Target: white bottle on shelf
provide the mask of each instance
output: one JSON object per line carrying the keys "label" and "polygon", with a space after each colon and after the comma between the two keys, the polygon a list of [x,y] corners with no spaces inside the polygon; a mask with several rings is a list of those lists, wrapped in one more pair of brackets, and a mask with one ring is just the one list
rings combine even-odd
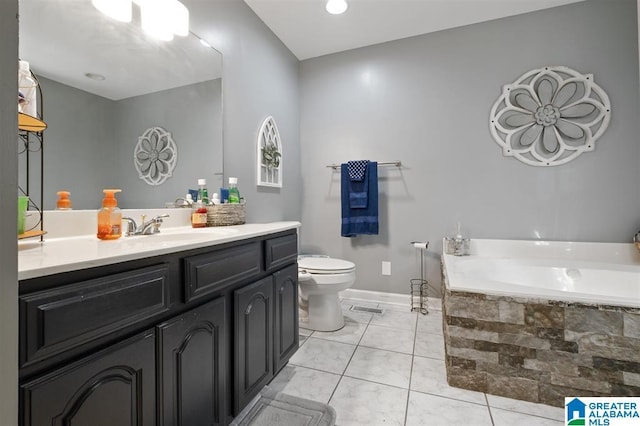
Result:
{"label": "white bottle on shelf", "polygon": [[23,96],[23,102],[19,103],[18,107],[18,111],[33,117],[37,117],[37,83],[34,79],[30,71],[29,63],[27,61],[19,60],[18,89]]}

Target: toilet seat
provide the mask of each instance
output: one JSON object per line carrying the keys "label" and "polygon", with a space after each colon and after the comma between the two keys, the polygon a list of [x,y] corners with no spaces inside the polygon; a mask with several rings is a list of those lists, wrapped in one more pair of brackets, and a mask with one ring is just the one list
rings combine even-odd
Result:
{"label": "toilet seat", "polygon": [[339,259],[320,257],[305,257],[299,259],[298,268],[312,274],[346,274],[355,271],[355,264],[351,262]]}

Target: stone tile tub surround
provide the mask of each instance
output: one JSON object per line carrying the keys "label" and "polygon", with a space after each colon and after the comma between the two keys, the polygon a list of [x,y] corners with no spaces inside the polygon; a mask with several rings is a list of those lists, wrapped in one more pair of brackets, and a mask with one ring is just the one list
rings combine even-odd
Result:
{"label": "stone tile tub surround", "polygon": [[[636,284],[635,293],[627,296],[630,306],[603,305],[598,303],[599,296],[593,295],[593,303],[565,301],[527,295],[517,295],[518,283],[512,283],[515,290],[509,294],[501,294],[486,281],[486,290],[458,290],[456,286],[465,287],[465,283],[457,283],[449,278],[459,278],[461,274],[450,272],[459,266],[453,256],[443,255],[442,269],[443,321],[445,344],[447,379],[450,385],[500,396],[563,407],[565,396],[640,396],[640,311],[638,307],[640,287]],[[596,262],[586,256],[596,248],[614,248],[599,263],[633,266],[640,264],[632,244],[614,244],[568,243],[575,250],[552,251],[547,259],[555,261],[558,268],[566,261]],[[495,240],[475,240],[472,245],[470,260],[495,257],[506,258],[523,255],[521,241],[513,242],[516,249],[510,250],[508,241],[501,252]],[[604,294],[616,284],[604,280],[599,285]],[[534,255],[544,260],[544,253],[539,251]],[[541,288],[549,283],[540,283]]]}

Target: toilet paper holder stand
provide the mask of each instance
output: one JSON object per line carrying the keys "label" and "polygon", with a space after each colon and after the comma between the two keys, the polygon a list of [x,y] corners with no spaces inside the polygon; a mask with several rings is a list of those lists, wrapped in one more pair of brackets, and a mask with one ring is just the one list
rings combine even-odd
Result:
{"label": "toilet paper holder stand", "polygon": [[418,250],[420,258],[420,277],[418,278],[410,279],[411,303],[411,312],[418,312],[424,315],[428,314],[427,301],[427,290],[428,282],[426,278],[425,257],[425,253],[429,246],[429,242],[420,242],[414,241],[409,243]]}

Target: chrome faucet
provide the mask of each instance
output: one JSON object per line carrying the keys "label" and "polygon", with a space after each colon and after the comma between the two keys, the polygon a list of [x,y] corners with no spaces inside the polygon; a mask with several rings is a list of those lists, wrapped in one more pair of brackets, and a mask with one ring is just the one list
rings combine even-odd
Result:
{"label": "chrome faucet", "polygon": [[123,220],[128,222],[127,229],[125,236],[142,235],[150,235],[155,234],[160,232],[160,227],[163,222],[163,218],[169,217],[168,213],[155,216],[149,220],[145,222],[146,215],[142,215],[142,224],[138,227],[135,220],[129,217],[122,217],[122,221]]}
{"label": "chrome faucet", "polygon": [[176,198],[173,204],[175,207],[182,208],[191,208],[193,203],[192,199],[188,199],[181,197],[177,197],[179,198]]}

